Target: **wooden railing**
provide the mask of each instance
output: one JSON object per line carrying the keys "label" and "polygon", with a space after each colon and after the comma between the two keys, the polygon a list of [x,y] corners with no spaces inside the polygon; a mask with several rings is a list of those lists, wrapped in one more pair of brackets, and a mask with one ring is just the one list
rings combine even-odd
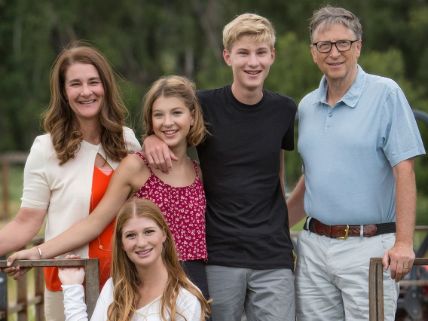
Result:
{"label": "wooden railing", "polygon": [[[382,258],[371,258],[370,262],[369,275],[369,311],[370,321],[384,321],[384,301],[383,288],[383,271]],[[414,285],[418,286],[423,285],[428,285],[422,280],[406,280],[399,283],[404,286],[407,281],[407,285]],[[414,266],[423,265],[428,265],[428,258],[416,258],[414,262]]]}
{"label": "wooden railing", "polygon": [[[44,286],[42,269],[39,267],[71,267],[82,266],[85,270],[85,294],[88,316],[92,315],[98,297],[99,291],[98,259],[48,259],[46,260],[19,260],[13,263],[22,267],[37,267],[35,275],[35,295],[30,301],[27,297],[27,275],[22,276],[17,282],[17,303],[10,305],[8,304],[7,285],[7,278],[5,274],[1,272],[0,279],[0,321],[8,321],[8,315],[16,313],[18,321],[28,321],[28,308],[35,305],[35,321],[44,321],[43,302],[43,296]],[[7,266],[6,260],[0,260],[0,269]]]}

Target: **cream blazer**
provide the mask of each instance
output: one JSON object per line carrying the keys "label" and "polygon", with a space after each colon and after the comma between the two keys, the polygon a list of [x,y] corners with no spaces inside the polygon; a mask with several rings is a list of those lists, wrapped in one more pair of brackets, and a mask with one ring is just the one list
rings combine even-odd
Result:
{"label": "cream blazer", "polygon": [[[64,231],[78,221],[89,215],[90,201],[94,166],[97,153],[102,155],[113,169],[117,168],[119,163],[108,159],[101,145],[93,145],[83,140],[74,159],[69,160],[64,164],[60,166],[52,143],[50,134],[45,134],[35,138],[25,165],[24,172],[23,193],[21,207],[47,210],[45,232],[45,240],[51,239]],[[124,127],[124,138],[129,152],[137,151],[141,149],[140,145],[133,132],[130,128]],[[88,257],[88,245],[72,252],[83,257]]]}

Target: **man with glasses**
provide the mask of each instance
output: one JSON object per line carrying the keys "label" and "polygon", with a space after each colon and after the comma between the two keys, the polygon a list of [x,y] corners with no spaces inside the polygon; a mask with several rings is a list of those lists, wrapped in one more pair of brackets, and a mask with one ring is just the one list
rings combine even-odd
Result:
{"label": "man with glasses", "polygon": [[398,291],[397,281],[410,271],[414,259],[413,238],[415,219],[416,189],[412,158],[425,152],[413,113],[402,91],[396,83],[390,79],[366,73],[357,63],[362,47],[362,28],[357,17],[346,9],[327,6],[316,11],[312,17],[310,27],[312,58],[324,75],[318,88],[303,98],[298,108],[299,120],[298,149],[303,161],[304,173],[288,201],[290,221],[296,221],[304,215],[308,215],[297,246],[298,256],[296,277],[297,315],[298,321],[315,320],[369,320],[368,283],[369,257],[383,257],[384,275],[385,320],[394,320]]}

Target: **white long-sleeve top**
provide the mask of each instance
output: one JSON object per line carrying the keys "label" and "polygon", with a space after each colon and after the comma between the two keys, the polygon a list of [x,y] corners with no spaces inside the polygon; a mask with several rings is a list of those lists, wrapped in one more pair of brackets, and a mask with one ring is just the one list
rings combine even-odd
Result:
{"label": "white long-sleeve top", "polygon": [[[89,214],[91,192],[94,166],[97,153],[103,156],[114,170],[119,163],[108,158],[101,144],[95,145],[82,140],[79,149],[76,153],[74,158],[69,160],[64,164],[60,165],[49,134],[45,134],[35,138],[25,165],[24,174],[23,193],[21,207],[41,209],[47,210],[47,218],[45,230],[45,241],[58,235]],[[129,152],[137,151],[141,149],[140,145],[133,132],[130,128],[124,127],[124,139]],[[82,257],[88,257],[88,246],[73,251]]]}
{"label": "white long-sleeve top", "polygon": [[[88,316],[86,310],[86,305],[84,301],[84,290],[83,286],[79,284],[73,285],[62,285],[64,296],[65,321],[88,321]],[[201,307],[199,301],[195,296],[185,289],[181,288],[176,302],[177,310],[184,318],[178,316],[177,321],[201,321]],[[97,301],[95,309],[91,317],[90,321],[107,321],[107,314],[108,308],[113,300],[113,283],[111,277],[104,286]],[[134,321],[161,321],[161,299],[160,297],[136,311],[131,320]],[[168,315],[167,321],[171,320]]]}

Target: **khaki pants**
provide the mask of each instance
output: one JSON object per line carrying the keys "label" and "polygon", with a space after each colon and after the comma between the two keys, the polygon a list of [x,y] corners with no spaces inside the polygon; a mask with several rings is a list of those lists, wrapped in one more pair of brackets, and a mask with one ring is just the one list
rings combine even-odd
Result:
{"label": "khaki pants", "polygon": [[[306,231],[302,231],[299,236],[297,247],[296,292],[296,307],[297,321],[369,321],[368,280],[370,257],[382,257],[386,251],[393,246],[396,234],[392,233],[369,237],[350,237],[344,240],[330,238]],[[384,272],[384,305],[385,321],[394,321],[399,291],[398,283],[391,279],[389,270]]]}

